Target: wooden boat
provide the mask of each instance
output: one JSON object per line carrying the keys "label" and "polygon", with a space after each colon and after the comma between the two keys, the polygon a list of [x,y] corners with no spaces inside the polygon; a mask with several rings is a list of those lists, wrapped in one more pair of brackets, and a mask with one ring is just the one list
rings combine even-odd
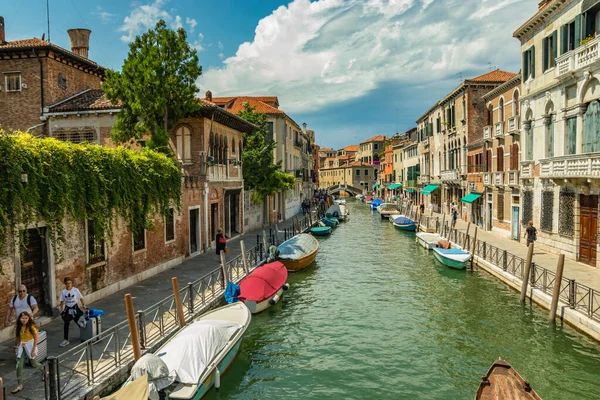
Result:
{"label": "wooden boat", "polygon": [[286,267],[280,261],[276,261],[261,266],[255,269],[246,277],[240,283],[240,293],[238,299],[243,302],[253,314],[261,312],[274,305],[282,298],[283,292],[288,290],[290,285],[286,283],[288,275]]}
{"label": "wooden boat", "polygon": [[299,271],[306,268],[314,262],[319,248],[319,242],[312,235],[301,233],[291,238],[284,242],[278,247],[279,253],[278,259],[285,265],[288,271],[292,272]]}
{"label": "wooden boat", "polygon": [[392,215],[398,215],[399,211],[398,206],[394,203],[382,203],[377,209],[377,210],[380,214],[382,219],[387,218],[388,218]]}
{"label": "wooden boat", "polygon": [[330,227],[335,227],[339,225],[339,221],[337,218],[331,217],[325,217],[320,220],[320,222],[321,222],[327,226]]}
{"label": "wooden boat", "polygon": [[393,226],[398,229],[406,231],[415,231],[417,227],[415,221],[409,218],[402,216],[399,217],[393,220]]}
{"label": "wooden boat", "polygon": [[332,230],[332,228],[328,226],[320,226],[316,227],[312,227],[310,231],[312,235],[317,236],[327,236],[331,234]]}
{"label": "wooden boat", "polygon": [[475,400],[495,400],[499,399],[506,400],[542,400],[540,396],[533,390],[528,382],[507,362],[499,358],[490,368],[482,380],[475,395]]}
{"label": "wooden boat", "polygon": [[434,257],[443,264],[451,268],[458,269],[464,269],[467,263],[471,258],[470,253],[461,249],[455,248],[441,249],[443,248],[433,248],[434,253]]}
{"label": "wooden boat", "polygon": [[[220,387],[220,377],[232,363],[239,350],[242,338],[251,321],[251,313],[244,303],[236,302],[210,311],[183,328],[153,354],[148,352],[134,364],[128,384],[147,373],[151,377],[152,382],[149,386],[150,392],[156,394],[156,390],[165,390],[168,400],[199,400],[214,386]],[[166,375],[157,375],[156,371],[166,371]]]}
{"label": "wooden boat", "polygon": [[423,247],[430,250],[435,247],[437,247],[437,243],[441,238],[438,234],[422,232],[420,232],[416,234],[417,240],[418,243]]}

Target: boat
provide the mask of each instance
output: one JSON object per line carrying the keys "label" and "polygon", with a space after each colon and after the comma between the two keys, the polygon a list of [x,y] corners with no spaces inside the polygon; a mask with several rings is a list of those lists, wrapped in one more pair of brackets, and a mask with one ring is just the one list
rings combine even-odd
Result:
{"label": "boat", "polygon": [[341,217],[342,213],[341,208],[343,206],[336,204],[332,204],[326,211],[325,216],[329,218],[332,217],[339,219]]}
{"label": "boat", "polygon": [[214,386],[220,387],[220,377],[232,363],[239,350],[242,338],[251,321],[251,314],[247,306],[242,302],[236,302],[210,311],[183,328],[161,347],[153,353],[148,353],[137,360],[132,369],[130,378],[125,385],[134,381],[145,374],[149,375],[149,390],[152,398],[157,398],[157,391],[163,391],[166,395],[165,399],[174,400],[190,399],[199,400]]}
{"label": "boat", "polygon": [[426,249],[431,249],[438,246],[437,245],[438,242],[441,238],[439,234],[422,232],[421,232],[420,232],[416,234],[418,244],[420,245]]}
{"label": "boat", "polygon": [[344,204],[340,204],[339,206],[341,215],[338,218],[339,221],[345,221],[349,218],[349,214],[348,210]]}
{"label": "boat", "polygon": [[398,206],[394,203],[382,203],[377,209],[377,210],[380,214],[382,219],[387,218],[388,218],[392,215],[397,215],[399,212]]}
{"label": "boat", "polygon": [[146,374],[134,380],[133,380],[119,389],[119,390],[105,397],[102,397],[101,400],[148,400],[149,396],[149,392],[148,375]]}
{"label": "boat", "polygon": [[339,221],[337,218],[331,217],[327,217],[327,216],[323,218],[319,221],[326,225],[330,227],[335,227],[339,225]]}
{"label": "boat", "polygon": [[533,390],[528,382],[507,362],[499,358],[490,368],[482,380],[475,395],[475,400],[494,400],[498,399],[507,400],[542,400],[540,396]]}
{"label": "boat", "polygon": [[377,210],[380,205],[383,204],[383,200],[379,199],[375,199],[371,201],[370,205],[372,210]]}
{"label": "boat", "polygon": [[460,269],[464,269],[467,263],[471,258],[470,253],[461,249],[456,248],[452,248],[444,249],[435,247],[431,249],[434,251],[434,257],[443,264],[451,268]]}
{"label": "boat", "polygon": [[402,216],[393,220],[393,226],[397,228],[398,229],[406,231],[415,231],[417,227],[415,221],[411,219],[404,216]]}
{"label": "boat", "polygon": [[315,236],[327,236],[331,234],[332,230],[332,228],[328,226],[320,226],[316,227],[312,227],[310,230],[312,235]]}
{"label": "boat", "polygon": [[243,301],[252,314],[259,313],[276,304],[283,297],[283,292],[288,290],[290,285],[286,283],[288,275],[286,268],[279,260],[263,265],[255,269],[239,283],[240,293],[238,297],[239,301]]}
{"label": "boat", "polygon": [[278,248],[279,253],[278,258],[286,267],[288,271],[295,272],[306,268],[314,262],[319,248],[318,240],[313,237],[312,235],[301,233],[283,242]]}
{"label": "boat", "polygon": [[367,204],[371,204],[371,203],[373,199],[373,197],[371,196],[365,196],[363,199],[363,201]]}
{"label": "boat", "polygon": [[346,200],[344,199],[336,199],[335,198],[334,203],[339,205],[342,204],[340,205],[344,205],[346,204]]}

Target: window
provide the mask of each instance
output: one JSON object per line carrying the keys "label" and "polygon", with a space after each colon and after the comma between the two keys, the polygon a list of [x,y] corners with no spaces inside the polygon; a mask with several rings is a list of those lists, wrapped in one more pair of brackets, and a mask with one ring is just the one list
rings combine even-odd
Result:
{"label": "window", "polygon": [[580,24],[580,17],[581,16],[577,15],[574,21],[573,21],[560,27],[561,33],[561,55],[569,51],[573,50],[579,46],[580,38],[579,26]]}
{"label": "window", "polygon": [[576,139],[577,121],[577,117],[567,118],[566,125],[566,138],[565,143],[566,141],[565,155],[571,155],[576,154]]}
{"label": "window", "polygon": [[364,171],[364,175],[367,176],[368,176],[368,171],[366,168]]}
{"label": "window", "polygon": [[546,144],[547,148],[546,151],[546,157],[554,157],[554,117],[553,115],[549,115],[545,120],[547,138],[546,136]]}
{"label": "window", "polygon": [[499,190],[497,196],[497,220],[499,221],[503,221],[504,219],[504,192],[503,190]]}
{"label": "window", "polygon": [[231,154],[234,155],[236,151],[236,145],[235,140],[236,139],[232,138],[231,145]]}
{"label": "window", "polygon": [[378,150],[378,145],[376,142],[374,145],[374,150]]}
{"label": "window", "polygon": [[360,176],[360,170],[357,169],[356,172],[356,176]]}
{"label": "window", "polygon": [[88,264],[92,265],[106,260],[105,251],[105,243],[103,237],[103,232],[95,222],[94,220],[87,220],[87,234],[88,256]]}
{"label": "window", "polygon": [[555,66],[555,60],[557,56],[557,50],[556,46],[557,36],[557,31],[553,31],[552,34],[542,39],[543,53],[543,67],[544,71],[545,71]]}
{"label": "window", "polygon": [[466,120],[466,101],[464,97],[463,96],[462,105],[462,120]]}
{"label": "window", "polygon": [[78,130],[59,129],[54,131],[51,136],[58,140],[64,141],[68,141],[73,143],[94,142],[96,141],[96,132],[92,129],[80,131]]}
{"label": "window", "polygon": [[177,156],[178,160],[184,163],[191,163],[191,133],[189,128],[185,126],[182,126],[177,129],[176,134],[176,144]]}
{"label": "window", "polygon": [[519,146],[516,142],[512,144],[510,152],[510,170],[514,171],[519,169]]}
{"label": "window", "polygon": [[498,116],[498,120],[499,122],[503,122],[504,120],[504,99],[502,98],[501,97],[499,101]]}
{"label": "window", "polygon": [[137,251],[142,250],[146,248],[146,237],[145,233],[147,232],[143,228],[133,232],[133,252]]}
{"label": "window", "polygon": [[535,78],[535,46],[531,46],[530,48],[523,53],[523,81],[526,81],[531,78]]}
{"label": "window", "polygon": [[497,171],[500,172],[504,171],[504,154],[503,147],[498,147],[497,152]]}
{"label": "window", "polygon": [[175,238],[175,225],[174,212],[174,208],[170,208],[165,216],[165,242],[169,242],[174,240]]}
{"label": "window", "polygon": [[273,127],[273,122],[268,122],[267,125],[267,134],[265,137],[266,142],[271,142],[274,140],[273,137],[273,132],[274,134]]}
{"label": "window", "polygon": [[67,87],[67,81],[66,77],[63,73],[59,73],[58,76],[58,87],[64,89],[68,88]]}
{"label": "window", "polygon": [[5,76],[5,91],[8,92],[21,91],[21,74],[19,73],[6,73]]}

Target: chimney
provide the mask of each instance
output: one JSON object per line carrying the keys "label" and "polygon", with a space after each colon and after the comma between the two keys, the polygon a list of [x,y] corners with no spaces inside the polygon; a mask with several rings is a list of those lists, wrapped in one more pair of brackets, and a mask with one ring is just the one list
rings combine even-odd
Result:
{"label": "chimney", "polygon": [[71,29],[67,30],[70,40],[71,51],[76,54],[84,58],[88,58],[89,44],[89,37],[92,31],[88,29],[79,28],[77,29]]}
{"label": "chimney", "polygon": [[303,122],[305,123],[302,123],[303,131],[305,134],[306,132],[307,123]]}
{"label": "chimney", "polygon": [[212,102],[212,93],[209,89],[207,92],[206,90],[205,96],[206,100],[210,102]]}
{"label": "chimney", "polygon": [[5,26],[4,19],[1,15],[0,17],[0,45],[2,45],[6,43],[5,36]]}

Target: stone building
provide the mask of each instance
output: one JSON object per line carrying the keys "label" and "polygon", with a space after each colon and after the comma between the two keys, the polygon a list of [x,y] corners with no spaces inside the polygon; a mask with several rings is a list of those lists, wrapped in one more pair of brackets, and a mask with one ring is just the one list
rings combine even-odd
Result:
{"label": "stone building", "polygon": [[355,160],[370,164],[379,164],[379,153],[383,150],[384,144],[387,139],[385,135],[377,135],[360,143],[359,148],[355,156]]}
{"label": "stone building", "polygon": [[600,40],[600,2],[588,0],[539,1],[538,11],[513,33],[520,42],[522,58],[521,111],[521,169],[520,220],[524,226],[530,219],[538,229],[537,246],[543,250],[563,253],[568,257],[597,267],[598,199],[600,192],[600,68],[598,48]]}
{"label": "stone building", "polygon": [[65,98],[87,89],[100,89],[105,72],[104,68],[88,58],[90,29],[70,29],[68,32],[71,44],[71,50],[67,50],[45,40],[36,38],[8,41],[6,39],[4,19],[0,16],[0,111],[0,126],[7,130],[18,130],[27,131],[39,135],[44,135],[48,132],[44,122],[41,118],[44,108]]}

